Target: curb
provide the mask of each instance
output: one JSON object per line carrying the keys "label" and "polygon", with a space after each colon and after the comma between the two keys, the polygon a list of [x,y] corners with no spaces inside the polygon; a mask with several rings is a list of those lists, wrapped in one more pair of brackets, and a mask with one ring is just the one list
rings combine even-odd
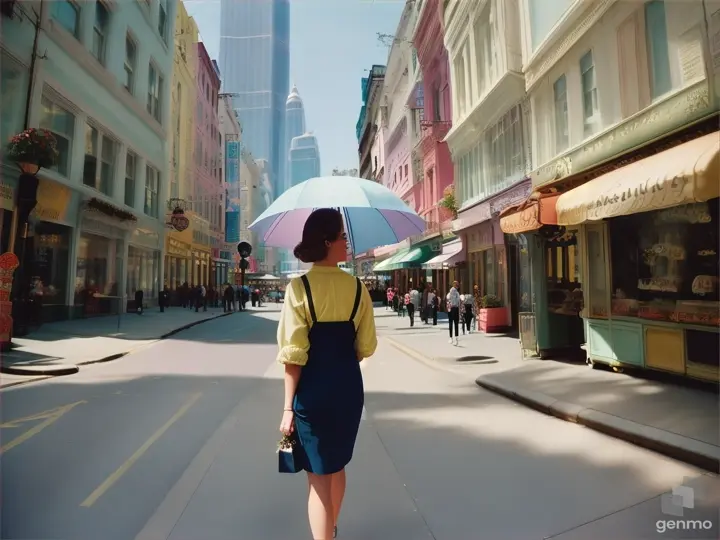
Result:
{"label": "curb", "polygon": [[701,441],[635,422],[613,415],[557,399],[545,394],[518,388],[498,382],[479,377],[475,381],[478,386],[542,412],[560,419],[576,423],[614,437],[657,452],[670,457],[690,464],[716,474],[720,473],[720,448]]}
{"label": "curb", "polygon": [[383,336],[384,339],[388,341],[388,343],[401,352],[409,356],[423,364],[435,370],[447,373],[449,370],[443,368],[439,366],[430,358],[418,352],[414,349],[399,342],[391,337]]}
{"label": "curb", "polygon": [[49,365],[45,366],[39,365],[29,365],[26,367],[17,367],[9,366],[3,367],[3,373],[14,375],[27,376],[62,376],[74,374],[79,371],[79,367],[74,364],[62,364],[60,365]]}
{"label": "curb", "polygon": [[168,338],[178,333],[198,325],[231,315],[236,312],[229,312],[189,323],[168,332],[153,340],[148,340],[149,342],[124,352],[113,354],[102,358],[84,361],[76,363],[64,369],[45,372],[37,370],[29,371],[20,368],[18,369],[11,366],[2,366],[0,372],[16,375],[31,376],[35,378],[23,381],[18,381],[4,385],[0,385],[0,389],[4,389],[38,380],[77,373],[81,366],[85,366],[109,362],[122,358],[148,345]]}

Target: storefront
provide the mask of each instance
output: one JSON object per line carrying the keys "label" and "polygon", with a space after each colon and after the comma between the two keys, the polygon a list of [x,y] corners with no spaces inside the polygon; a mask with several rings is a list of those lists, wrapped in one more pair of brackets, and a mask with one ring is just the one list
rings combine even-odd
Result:
{"label": "storefront", "polygon": [[574,355],[579,352],[585,338],[580,314],[583,303],[581,279],[581,258],[578,254],[578,239],[575,231],[568,231],[557,226],[556,204],[559,194],[541,194],[536,192],[523,203],[506,209],[500,216],[500,227],[505,236],[507,248],[509,293],[513,326],[517,326],[523,351],[545,357],[569,352]]}
{"label": "storefront", "polygon": [[467,267],[464,263],[465,259],[465,255],[461,238],[456,238],[445,242],[441,247],[440,253],[435,256],[422,265],[426,273],[426,279],[439,291],[443,292],[448,291],[453,281],[457,281],[461,283],[461,294],[468,294],[472,292],[471,288],[467,284],[468,280],[467,276],[463,276],[463,270]]}
{"label": "storefront", "polygon": [[187,231],[180,232],[176,231],[170,231],[166,236],[166,240],[164,278],[165,284],[172,290],[176,290],[185,283],[189,284],[192,280],[191,276],[192,258],[192,247],[191,242],[186,240],[191,240],[191,233],[188,233],[189,239],[186,235]]}
{"label": "storefront", "polygon": [[191,252],[192,258],[192,274],[191,283],[195,285],[208,285],[209,281],[211,262],[211,251],[209,246],[199,245],[193,244]]}
{"label": "storefront", "polygon": [[714,132],[609,172],[560,196],[557,202],[558,225],[580,228],[585,264],[586,301],[583,314],[587,339],[587,354],[591,362],[655,369],[712,381],[719,380],[720,287],[718,265],[719,241],[720,133]]}
{"label": "storefront", "polygon": [[156,306],[161,286],[160,277],[160,263],[161,259],[160,240],[158,233],[146,228],[138,227],[130,235],[126,265],[127,269],[126,296],[130,299],[134,299],[135,291],[143,290],[143,301],[148,306]]}
{"label": "storefront", "polygon": [[78,196],[65,186],[46,179],[41,179],[38,187],[37,204],[31,215],[31,221],[35,221],[34,228],[32,224],[26,247],[26,257],[31,257],[26,262],[30,270],[26,277],[33,280],[37,288],[42,288],[42,321],[47,322],[65,320],[71,315],[68,308],[73,298],[72,290],[69,286],[70,257],[74,223],[68,220],[74,218],[77,212]]}
{"label": "storefront", "polygon": [[398,253],[388,265],[388,270],[391,271],[394,285],[400,288],[400,292],[405,293],[411,288],[418,287],[421,291],[427,282],[427,272],[422,266],[428,261],[440,253],[442,249],[442,241],[440,237],[436,237],[416,244]]}

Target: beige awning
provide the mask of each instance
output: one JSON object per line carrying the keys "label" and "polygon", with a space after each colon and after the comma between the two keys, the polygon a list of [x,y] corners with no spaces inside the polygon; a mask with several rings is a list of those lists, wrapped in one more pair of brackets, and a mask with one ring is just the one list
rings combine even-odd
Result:
{"label": "beige awning", "polygon": [[605,174],[560,196],[556,204],[558,225],[575,225],[590,221],[597,221],[609,218],[667,208],[689,203],[706,201],[720,196],[720,133],[714,132]]}

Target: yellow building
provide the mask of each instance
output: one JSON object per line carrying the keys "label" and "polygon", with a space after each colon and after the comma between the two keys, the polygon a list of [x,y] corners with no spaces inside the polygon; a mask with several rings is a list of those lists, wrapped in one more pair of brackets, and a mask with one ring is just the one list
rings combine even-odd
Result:
{"label": "yellow building", "polygon": [[[197,58],[195,48],[199,38],[198,28],[193,18],[189,16],[182,2],[178,2],[175,30],[174,51],[174,64],[172,82],[172,116],[170,134],[170,161],[168,169],[169,173],[166,180],[169,184],[167,191],[170,199],[168,206],[168,223],[174,205],[172,199],[187,201],[192,197],[194,164],[193,159],[194,148]],[[173,290],[178,284],[196,282],[193,278],[195,274],[192,253],[192,247],[194,231],[194,220],[190,218],[190,226],[183,231],[168,229],[165,242],[165,284]]]}

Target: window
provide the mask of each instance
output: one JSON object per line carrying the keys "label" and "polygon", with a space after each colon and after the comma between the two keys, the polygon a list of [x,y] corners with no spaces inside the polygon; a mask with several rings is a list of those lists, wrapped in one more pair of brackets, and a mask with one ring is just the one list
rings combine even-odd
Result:
{"label": "window", "polygon": [[63,28],[77,38],[79,37],[80,6],[74,0],[57,0],[52,3],[52,10],[51,14],[54,20],[58,22]]}
{"label": "window", "polygon": [[457,109],[458,113],[456,117],[460,118],[464,115],[466,106],[465,81],[464,60],[461,54],[454,61],[455,82]]}
{"label": "window", "polygon": [[588,272],[589,317],[605,318],[609,315],[605,247],[605,235],[604,224],[589,226],[586,229],[586,241]]}
{"label": "window", "polygon": [[158,73],[152,63],[149,66],[148,91],[147,111],[159,122],[161,122],[161,108],[160,97],[162,93],[163,78]]}
{"label": "window", "polygon": [[135,192],[136,186],[137,164],[137,156],[131,152],[128,151],[126,157],[125,172],[124,203],[130,207],[135,207]]}
{"label": "window", "polygon": [[144,213],[149,216],[157,218],[158,216],[158,198],[159,176],[159,171],[148,165],[146,169],[145,198],[144,205]]}
{"label": "window", "polygon": [[43,96],[42,101],[42,115],[40,123],[40,127],[51,131],[56,139],[59,156],[57,163],[52,169],[65,176],[69,176],[73,136],[74,134],[75,118],[73,114]]}
{"label": "window", "polygon": [[432,102],[433,100],[433,121],[442,121],[441,108],[441,95],[439,86],[435,86],[433,89]]}
{"label": "window", "polygon": [[95,19],[93,31],[92,54],[100,63],[104,63],[105,59],[105,47],[106,37],[108,29],[109,13],[103,2],[99,1],[95,3]]}
{"label": "window", "polygon": [[83,184],[93,188],[107,195],[112,195],[113,172],[115,164],[116,152],[116,143],[111,139],[105,135],[101,135],[98,129],[87,123],[85,137],[85,156],[83,174]]}
{"label": "window", "polygon": [[97,172],[98,160],[99,133],[95,128],[89,125],[86,125],[85,136],[85,152],[83,176],[83,184],[95,188],[97,187],[96,176]]}
{"label": "window", "polygon": [[593,134],[598,121],[597,114],[599,110],[597,91],[596,78],[593,55],[592,51],[588,51],[580,60],[583,110],[585,133],[585,137]]}
{"label": "window", "polygon": [[663,0],[655,0],[645,4],[645,19],[648,60],[650,72],[650,85],[652,98],[655,99],[670,91],[672,87],[668,46],[668,42],[665,7]]}
{"label": "window", "polygon": [[[14,60],[8,55],[2,53],[0,59],[0,141],[5,142],[23,129],[25,103],[27,95],[28,69]],[[5,149],[0,148],[0,152]]]}
{"label": "window", "polygon": [[165,1],[161,0],[159,3],[159,9],[158,30],[163,41],[167,42],[167,14],[166,10]]}
{"label": "window", "polygon": [[124,66],[125,74],[125,88],[132,94],[134,90],[134,76],[136,64],[136,44],[129,34],[126,37],[126,53]]}
{"label": "window", "polygon": [[569,142],[568,119],[568,110],[567,91],[566,78],[564,74],[553,84],[554,98],[555,128],[555,132],[556,154],[568,148]]}

